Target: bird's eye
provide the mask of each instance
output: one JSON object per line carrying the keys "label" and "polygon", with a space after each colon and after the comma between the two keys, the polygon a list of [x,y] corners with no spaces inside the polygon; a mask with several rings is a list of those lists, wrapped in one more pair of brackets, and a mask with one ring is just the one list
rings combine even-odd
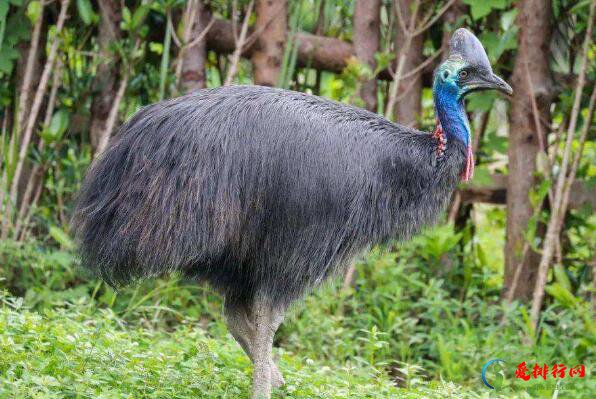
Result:
{"label": "bird's eye", "polygon": [[468,76],[468,72],[466,70],[462,70],[460,71],[459,72],[459,77],[462,78],[462,79],[467,77]]}

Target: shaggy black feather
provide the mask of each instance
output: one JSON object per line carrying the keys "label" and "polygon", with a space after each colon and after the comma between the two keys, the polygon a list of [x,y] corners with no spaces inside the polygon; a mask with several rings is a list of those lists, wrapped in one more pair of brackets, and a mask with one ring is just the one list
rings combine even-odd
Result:
{"label": "shaggy black feather", "polygon": [[200,91],[143,108],[120,129],[105,152],[90,168],[82,188],[73,220],[82,255],[82,264],[115,286],[134,280],[176,272],[208,282],[231,300],[249,303],[257,292],[267,295],[275,302],[289,303],[333,273],[370,245],[394,238],[404,240],[435,221],[457,184],[466,160],[466,146],[458,140],[450,141],[444,155],[437,160],[437,139],[430,134],[394,124],[365,110],[297,92],[256,86],[234,86]]}

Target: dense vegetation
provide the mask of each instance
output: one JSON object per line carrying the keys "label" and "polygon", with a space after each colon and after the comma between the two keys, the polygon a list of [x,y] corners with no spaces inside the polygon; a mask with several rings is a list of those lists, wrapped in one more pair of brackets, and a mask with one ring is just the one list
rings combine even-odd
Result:
{"label": "dense vegetation", "polygon": [[[511,82],[517,96],[510,102],[493,94],[472,95],[467,107],[473,127],[477,162],[475,180],[458,191],[442,223],[411,242],[378,247],[363,255],[342,281],[333,281],[293,308],[276,338],[277,353],[287,384],[277,392],[288,398],[357,398],[532,397],[591,398],[596,386],[590,375],[596,335],[593,319],[594,299],[594,161],[593,121],[595,68],[592,35],[594,1],[470,0],[441,2],[313,0],[282,1],[286,16],[281,35],[286,38],[277,69],[258,60],[268,39],[280,32],[258,18],[260,1],[50,1],[0,0],[0,103],[2,159],[0,181],[0,398],[190,398],[239,398],[250,394],[250,362],[228,333],[221,316],[221,299],[206,286],[182,279],[155,280],[117,292],[78,269],[78,259],[68,226],[72,205],[86,168],[118,125],[144,105],[200,87],[215,87],[229,82],[269,84],[315,94],[364,107],[430,131],[434,125],[430,81],[448,36],[456,26],[466,26],[478,33],[497,72]],[[519,380],[513,375],[518,364],[525,361],[531,373],[534,364],[587,365],[586,378]],[[489,381],[499,389],[491,392],[479,378],[484,363],[497,357],[507,361],[489,370]],[[371,17],[378,32],[377,42],[362,39],[357,25]],[[318,43],[317,52],[308,52],[304,46]],[[364,12],[377,6],[377,18]],[[187,28],[194,15],[197,27]]]}

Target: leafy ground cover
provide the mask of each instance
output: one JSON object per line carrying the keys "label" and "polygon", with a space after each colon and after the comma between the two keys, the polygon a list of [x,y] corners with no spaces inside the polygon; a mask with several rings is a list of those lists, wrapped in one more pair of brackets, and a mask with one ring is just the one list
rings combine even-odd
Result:
{"label": "leafy ground cover", "polygon": [[[476,242],[477,249],[464,244],[465,233],[456,233],[448,226],[434,229],[405,246],[375,248],[358,264],[355,285],[343,290],[339,282],[326,285],[292,308],[276,339],[276,351],[287,385],[275,393],[280,398],[590,398],[596,387],[589,370],[594,358],[594,331],[589,304],[579,297],[559,293],[544,312],[539,332],[531,330],[525,307],[516,303],[505,307],[499,298],[501,271],[494,267],[490,256],[481,255],[484,242]],[[60,248],[45,242],[18,243],[7,241],[0,243],[0,352],[0,398],[248,398],[252,368],[247,358],[228,333],[222,320],[220,298],[208,289],[193,282],[174,279],[154,280],[116,292],[81,272],[67,241]],[[517,365],[524,361],[529,365],[563,363],[570,367],[584,363],[588,369],[586,378],[520,381],[513,376]],[[489,371],[489,380],[499,389],[491,391],[479,380],[483,364],[497,357],[507,362]],[[560,286],[568,286],[561,276]]]}
{"label": "leafy ground cover", "polygon": [[[4,297],[5,304],[0,312],[0,349],[3,355],[0,360],[0,397],[85,398],[247,398],[250,388],[250,363],[229,335],[211,339],[197,324],[183,323],[173,330],[166,332],[143,327],[126,325],[110,310],[98,311],[93,318],[76,306],[39,313],[20,308],[19,301]],[[281,366],[288,383],[277,395],[288,398],[378,398],[405,397],[410,398],[462,396],[462,388],[450,383],[432,383],[409,389],[398,389],[384,371],[348,361],[342,366],[328,364],[283,351],[278,351]]]}

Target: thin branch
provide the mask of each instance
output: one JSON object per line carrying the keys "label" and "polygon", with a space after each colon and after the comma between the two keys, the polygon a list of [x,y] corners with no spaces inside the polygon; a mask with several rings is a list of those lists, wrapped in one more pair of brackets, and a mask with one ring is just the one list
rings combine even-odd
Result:
{"label": "thin branch", "polygon": [[[211,28],[215,22],[215,17],[212,16],[210,21],[197,37],[187,44],[184,44],[179,51],[175,74],[176,80],[176,86],[178,88],[182,73],[183,58],[187,51],[188,51],[194,47],[205,38]],[[185,42],[190,39],[185,38]]]}
{"label": "thin branch", "polygon": [[[29,221],[33,213],[33,206],[29,207],[27,215],[23,223],[24,228],[21,232],[20,236],[18,238],[19,241],[23,241],[29,231]],[[37,189],[33,199],[32,204],[36,204],[38,202],[43,188],[43,184],[38,184]]]}
{"label": "thin branch", "polygon": [[356,262],[353,261],[349,266],[345,273],[343,282],[342,287],[342,291],[346,291],[353,287],[356,280]]}
{"label": "thin branch", "polygon": [[[4,165],[6,166],[1,169],[2,175],[0,181],[0,215],[4,208],[4,202],[7,191],[8,191],[7,182],[8,179],[7,174],[8,165]],[[2,145],[0,153],[5,154],[5,151],[8,151],[10,147],[6,148],[6,141],[8,126],[9,112],[8,108],[5,108],[2,121]],[[0,224],[2,225],[4,224],[4,220]]]}
{"label": "thin branch", "polygon": [[184,15],[184,24],[185,22],[183,35],[184,45],[185,45],[189,42],[192,31],[196,17],[197,12],[199,12],[200,0],[190,0],[187,4]]}
{"label": "thin branch", "polygon": [[[19,142],[20,134],[27,109],[27,105],[29,101],[29,95],[33,78],[33,70],[39,46],[41,30],[43,23],[44,4],[42,2],[40,13],[34,27],[30,42],[30,48],[28,54],[23,77],[23,82],[21,86],[16,120],[13,128],[14,132],[11,136],[8,147],[9,148],[7,162],[12,165],[13,160],[15,144]],[[7,185],[2,191],[0,195],[0,213],[3,209],[5,196],[9,190],[8,185],[9,180],[8,175],[8,166],[3,171],[3,177],[2,182]],[[2,231],[1,236],[5,236],[10,219],[10,204],[11,200],[9,198],[5,216],[2,221]],[[4,121],[6,122],[6,112]]]}
{"label": "thin branch", "polygon": [[215,17],[212,16],[208,24],[201,33],[186,46],[189,49],[195,46],[201,41],[204,39],[215,22]]}
{"label": "thin branch", "polygon": [[32,82],[34,65],[37,57],[37,52],[39,45],[41,29],[44,20],[43,11],[43,2],[41,8],[37,21],[35,23],[31,39],[31,46],[29,50],[24,73],[23,83],[21,87],[16,124],[17,130],[20,131],[23,125],[25,115],[27,112],[27,106],[29,99],[29,94]]}
{"label": "thin branch", "polygon": [[565,126],[567,126],[568,121],[566,117],[564,117],[560,125],[555,133],[555,138],[553,143],[549,145],[549,149],[553,149],[548,153],[549,165],[553,165],[555,161],[558,154],[558,150],[561,138],[564,134]]}
{"label": "thin branch", "polygon": [[[29,115],[27,126],[24,132],[10,191],[10,201],[6,210],[6,217],[10,217],[10,204],[16,204],[16,198],[18,190],[18,186],[22,172],[32,134],[48,84],[50,75],[53,69],[58,49],[58,45],[60,41],[60,36],[66,20],[68,8],[70,0],[62,0],[62,4],[55,31],[55,36],[48,55]],[[3,225],[2,238],[6,238],[8,224]]]}
{"label": "thin branch", "polygon": [[[562,209],[567,209],[569,203],[571,188],[573,185],[587,138],[588,133],[592,125],[592,120],[594,115],[594,111],[596,99],[596,87],[593,87],[589,103],[587,116],[582,129],[579,140],[579,146],[575,154],[569,175],[563,191],[563,198],[561,204]],[[565,214],[559,214],[559,228],[561,230]]]}
{"label": "thin branch", "polygon": [[405,23],[399,2],[399,0],[394,0],[393,2],[393,6],[395,14],[397,17],[398,25],[400,30],[404,33],[408,32],[408,30]]}
{"label": "thin branch", "polygon": [[[544,166],[542,162],[538,162],[539,171],[543,174],[545,179],[550,179],[551,177],[552,166],[546,152],[546,146],[544,140],[546,136],[543,132],[540,117],[540,113],[537,105],[534,88],[531,75],[529,70],[528,63],[527,54],[524,53],[525,60],[523,60],[529,92],[534,123],[538,137],[539,147],[542,155],[547,155],[543,157],[540,157],[548,163]],[[548,198],[550,203],[552,204],[554,200],[552,187],[549,187],[548,192]],[[537,204],[540,209],[542,204]]]}
{"label": "thin branch", "polygon": [[[529,252],[530,246],[529,242],[525,239],[524,245],[522,249],[522,253],[520,258],[520,262],[515,271],[514,276],[512,280],[511,286],[509,288],[507,292],[506,299],[507,303],[512,303],[514,296],[515,291],[516,291],[524,264],[525,258]],[[505,315],[502,316],[505,317]]]}
{"label": "thin branch", "polygon": [[239,39],[238,34],[237,28],[237,24],[238,14],[239,14],[237,4],[237,0],[233,0],[232,5],[232,14],[231,19],[232,23],[232,27],[234,38],[234,42],[237,43]]}
{"label": "thin branch", "polygon": [[[177,57],[175,75],[175,87],[179,88],[182,71],[184,54],[186,50],[186,44],[189,42],[196,15],[198,3],[198,0],[192,0],[187,3],[183,18],[184,22],[183,43],[181,44],[175,33],[175,29],[171,30],[175,41],[180,49]],[[171,24],[171,18],[167,21]]]}
{"label": "thin branch", "polygon": [[[41,175],[42,180],[39,184],[43,184],[43,172],[44,168],[42,164],[36,164],[30,174],[29,174],[27,183],[20,206],[14,229],[14,237],[18,238],[21,227],[33,193],[34,184],[38,176]],[[43,128],[46,129],[49,127],[54,112],[58,90],[61,84],[62,72],[63,63],[59,60],[53,73],[53,77],[52,86],[50,94],[43,124]],[[38,143],[37,148],[37,153],[42,154],[45,147],[45,140],[41,139]]]}
{"label": "thin branch", "polygon": [[555,247],[555,243],[559,236],[561,225],[560,221],[564,216],[567,210],[562,207],[565,205],[563,197],[566,183],[573,180],[576,176],[571,176],[567,179],[567,173],[575,130],[580,109],[582,93],[585,85],[588,61],[588,52],[592,37],[592,33],[594,21],[594,11],[596,6],[596,2],[591,2],[585,39],[582,48],[582,56],[580,70],[574,100],[567,132],[566,140],[561,167],[557,180],[551,216],[547,228],[541,259],[539,265],[536,283],[534,290],[530,318],[535,331],[538,325],[539,318],[545,293],[545,287],[549,268]]}
{"label": "thin branch", "polygon": [[[122,51],[120,51],[123,64],[121,75],[122,73],[120,84],[118,89],[108,116],[104,130],[99,138],[97,148],[94,157],[96,158],[106,149],[113,130],[116,123],[120,105],[124,96],[128,83],[129,75],[133,69],[133,65],[127,60]],[[134,54],[139,49],[141,42],[141,38],[137,37],[131,53]]]}
{"label": "thin branch", "polygon": [[55,60],[57,55],[58,45],[60,41],[60,34],[64,26],[67,14],[68,6],[70,0],[63,0],[60,13],[56,27],[55,37],[50,50],[40,81],[29,115],[28,122],[23,137],[11,188],[12,195],[16,195],[16,191],[22,170],[31,137],[35,124],[48,83],[50,75],[53,69]]}
{"label": "thin branch", "polygon": [[[588,116],[584,125],[580,138],[580,146],[573,161],[573,165],[571,168],[570,177],[576,175],[579,164],[590,126],[591,121],[594,116],[594,105],[596,98],[596,88],[594,88],[590,97],[590,104],[588,108]],[[530,243],[526,240],[523,247],[520,264],[516,269],[505,299],[509,303],[513,302],[513,296],[517,287],[524,262],[530,248]],[[569,205],[570,192],[573,185],[573,180],[565,185],[565,191],[563,199],[563,208],[567,209]],[[560,245],[556,247],[558,257],[561,258],[561,250]],[[564,216],[564,214],[559,220],[559,229],[562,227]],[[537,213],[541,211],[539,209],[533,213],[537,217]],[[557,244],[561,243],[557,240]]]}
{"label": "thin branch", "polygon": [[[173,27],[171,23],[166,25],[166,29],[164,37],[163,46],[161,57],[160,68],[160,75],[158,97],[159,101],[163,100],[165,96],[166,91],[167,77],[170,62],[169,61],[172,36],[171,32]],[[171,14],[167,12],[167,17],[168,21],[171,17]]]}
{"label": "thin branch", "polygon": [[398,15],[398,19],[401,21],[400,24],[403,28],[403,33],[405,36],[405,41],[398,60],[398,65],[393,84],[390,89],[390,93],[385,112],[385,118],[389,118],[393,114],[393,110],[397,101],[397,95],[402,76],[403,70],[413,37],[411,33],[414,30],[420,4],[420,0],[416,0],[413,6],[413,9],[407,29],[403,23],[403,17],[401,13],[399,1],[394,1],[394,6]]}
{"label": "thin branch", "polygon": [[[456,0],[451,0],[443,6],[434,16],[431,20],[427,22],[423,22],[423,26],[419,28],[415,31],[413,32],[413,36],[416,36],[422,33],[428,29],[437,22],[440,17],[453,5]],[[432,10],[428,15],[432,15]]]}
{"label": "thin branch", "polygon": [[416,67],[403,75],[401,79],[406,79],[411,77],[413,76],[425,68],[435,60],[438,56],[442,54],[443,50],[444,49],[441,49],[434,54],[421,63]]}
{"label": "thin branch", "polygon": [[403,70],[411,45],[413,38],[421,34],[433,25],[453,4],[456,0],[451,0],[438,10],[435,16],[431,18],[434,12],[433,8],[423,19],[423,22],[418,27],[417,20],[421,5],[421,0],[416,0],[412,6],[412,11],[407,26],[401,10],[401,6],[398,0],[394,0],[393,4],[399,27],[405,38],[402,48],[396,50],[400,52],[398,59],[397,69],[395,74],[391,74],[393,78],[393,83],[390,89],[389,96],[385,112],[385,117],[388,118],[392,115],[396,104],[410,89],[406,90],[400,97],[397,93],[402,80],[406,79],[416,74],[440,55],[443,49],[438,52],[407,73],[405,75]]}
{"label": "thin branch", "polygon": [[270,25],[272,21],[284,11],[284,7],[282,3],[279,3],[279,6],[276,12],[272,13],[270,17],[265,23],[261,25],[256,27],[253,31],[248,37],[245,42],[245,47],[249,47],[253,45],[259,38],[264,30]]}
{"label": "thin branch", "polygon": [[107,118],[106,125],[105,129],[98,143],[97,150],[95,156],[98,157],[106,149],[117,119],[120,104],[124,96],[128,84],[129,70],[124,68],[119,87],[115,98]]}
{"label": "thin branch", "polygon": [[[409,81],[407,85],[402,91],[402,93],[395,98],[395,104],[396,104],[408,95],[410,91],[413,87],[416,82],[416,80],[414,79]],[[404,78],[400,79],[402,80],[406,79]]]}
{"label": "thin branch", "polygon": [[[178,37],[174,28],[172,20],[171,11],[169,8],[166,12],[166,17],[168,28],[170,31],[171,37],[175,45],[180,48],[182,46],[182,42],[181,41]],[[186,27],[185,25],[185,29],[186,31]]]}
{"label": "thin branch", "polygon": [[225,87],[231,84],[235,75],[236,75],[238,66],[240,59],[246,40],[248,29],[248,25],[250,17],[252,13],[253,8],[254,4],[254,0],[251,0],[248,6],[244,19],[241,30],[240,35],[236,43],[236,47],[233,53],[230,61],[230,65],[228,71],[224,84]]}

